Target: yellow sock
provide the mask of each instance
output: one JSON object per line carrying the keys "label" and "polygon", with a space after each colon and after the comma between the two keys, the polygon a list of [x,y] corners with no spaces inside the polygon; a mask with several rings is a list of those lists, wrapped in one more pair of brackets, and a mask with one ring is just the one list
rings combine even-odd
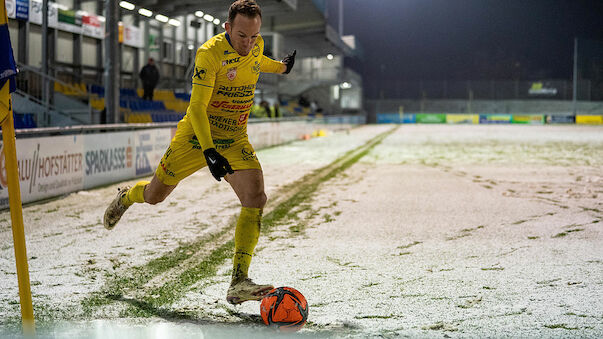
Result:
{"label": "yellow sock", "polygon": [[136,203],[145,203],[144,196],[144,190],[146,186],[151,182],[147,181],[139,181],[136,185],[128,190],[121,198],[121,202],[126,206],[130,206]]}
{"label": "yellow sock", "polygon": [[232,280],[235,281],[246,278],[248,276],[248,272],[254,249],[257,244],[260,232],[262,211],[262,208],[256,208],[242,207],[235,231],[235,252],[233,260],[233,269]]}

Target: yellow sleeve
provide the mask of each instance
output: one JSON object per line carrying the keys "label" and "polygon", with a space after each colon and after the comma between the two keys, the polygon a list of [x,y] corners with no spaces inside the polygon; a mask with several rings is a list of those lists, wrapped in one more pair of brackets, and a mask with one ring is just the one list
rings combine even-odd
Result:
{"label": "yellow sleeve", "polygon": [[203,150],[210,148],[215,148],[211,134],[209,122],[207,114],[207,108],[213,92],[217,70],[217,64],[209,51],[202,46],[197,52],[195,61],[195,65],[192,80],[192,92],[189,106],[187,110],[187,115],[199,142]]}
{"label": "yellow sleeve", "polygon": [[262,55],[260,63],[260,71],[264,73],[275,73],[280,74],[282,73],[282,69],[283,63],[280,62],[272,59],[264,55]]}

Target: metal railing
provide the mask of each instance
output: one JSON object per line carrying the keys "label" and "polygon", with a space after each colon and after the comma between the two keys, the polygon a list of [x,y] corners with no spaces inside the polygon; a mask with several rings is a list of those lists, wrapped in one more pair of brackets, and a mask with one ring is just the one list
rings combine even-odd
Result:
{"label": "metal railing", "polygon": [[36,123],[40,126],[47,126],[50,124],[48,122],[50,118],[49,113],[54,113],[60,115],[78,123],[85,124],[86,122],[73,115],[80,113],[82,112],[79,110],[59,110],[55,108],[52,104],[47,104],[37,98],[30,95],[18,89],[12,94],[18,95],[38,105],[42,106],[46,108],[45,112],[38,111],[34,112],[25,112],[34,114],[36,118]]}
{"label": "metal railing", "polygon": [[[92,98],[89,93],[81,90],[80,88],[49,75],[42,73],[40,69],[22,64],[18,64],[19,72],[16,79],[17,84],[18,94],[31,101],[45,108],[41,119],[39,114],[36,113],[38,125],[44,126],[48,126],[50,119],[49,114],[56,113],[75,121],[82,123],[85,122],[73,115],[87,114],[90,122],[93,122],[93,110],[90,103]],[[45,82],[51,90],[47,92],[52,98],[54,91],[54,85],[58,84],[69,91],[72,97],[78,98],[84,101],[87,106],[87,110],[79,109],[58,109],[51,99],[46,97],[44,90]]]}

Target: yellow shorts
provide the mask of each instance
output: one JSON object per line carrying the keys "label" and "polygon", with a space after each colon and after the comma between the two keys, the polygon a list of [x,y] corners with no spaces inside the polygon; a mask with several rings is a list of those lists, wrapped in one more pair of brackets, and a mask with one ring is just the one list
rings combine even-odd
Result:
{"label": "yellow shorts", "polygon": [[[178,125],[177,131],[168,148],[162,158],[155,172],[156,175],[161,182],[167,185],[175,185],[180,181],[200,169],[207,165],[200,145],[189,123],[185,121],[181,121]],[[261,166],[257,158],[256,153],[246,137],[239,139],[214,139],[213,141],[218,152],[227,159],[233,170],[254,169],[261,169]]]}

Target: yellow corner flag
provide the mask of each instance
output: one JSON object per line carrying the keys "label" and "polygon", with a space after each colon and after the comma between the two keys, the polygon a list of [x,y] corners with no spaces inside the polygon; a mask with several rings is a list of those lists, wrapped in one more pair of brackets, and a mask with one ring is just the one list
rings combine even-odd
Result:
{"label": "yellow corner flag", "polygon": [[8,30],[8,21],[5,4],[5,0],[0,0],[0,119],[2,130],[3,148],[5,157],[6,171],[8,184],[9,202],[11,216],[14,246],[20,298],[23,329],[25,335],[35,335],[35,328],[26,250],[20,191],[20,185],[18,177],[15,136],[11,99],[10,94],[15,88],[15,77],[17,73]]}

